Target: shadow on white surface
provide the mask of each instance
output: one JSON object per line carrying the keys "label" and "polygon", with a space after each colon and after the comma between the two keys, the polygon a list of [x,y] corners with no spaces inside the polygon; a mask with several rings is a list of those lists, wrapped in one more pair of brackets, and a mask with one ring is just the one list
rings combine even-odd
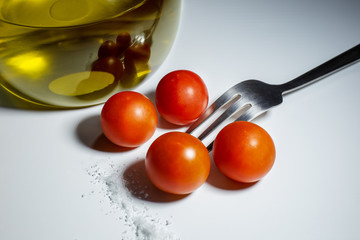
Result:
{"label": "shadow on white surface", "polygon": [[77,137],[82,144],[94,150],[105,152],[124,152],[132,150],[133,148],[120,147],[120,146],[114,144],[106,138],[102,131],[100,123],[100,115],[93,115],[82,120],[78,125],[76,129],[76,133]]}
{"label": "shadow on white surface", "polygon": [[210,173],[208,178],[206,182],[211,185],[217,188],[224,190],[234,190],[232,191],[240,190],[244,190],[252,187],[258,183],[258,182],[249,183],[245,183],[237,182],[227,177],[223,174],[220,171],[216,166],[212,160],[211,166]]}
{"label": "shadow on white surface", "polygon": [[183,126],[176,125],[171,123],[166,120],[161,116],[159,116],[158,121],[158,128],[166,130],[180,131]]}

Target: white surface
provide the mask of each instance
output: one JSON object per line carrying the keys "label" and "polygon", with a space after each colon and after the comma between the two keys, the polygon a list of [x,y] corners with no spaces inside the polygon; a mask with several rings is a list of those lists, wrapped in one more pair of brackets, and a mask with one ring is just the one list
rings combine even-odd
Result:
{"label": "white surface", "polygon": [[[142,239],[135,236],[134,225],[145,230],[147,225],[129,223],[123,217],[137,215],[149,219],[160,220],[154,226],[163,226],[168,219],[171,224],[165,228],[185,240],[206,239],[360,239],[360,154],[359,149],[360,121],[360,62],[350,67],[310,86],[286,96],[283,103],[255,121],[269,132],[275,141],[277,152],[276,162],[271,172],[261,181],[254,185],[246,187],[229,181],[216,171],[212,171],[208,181],[197,191],[186,197],[175,199],[154,189],[142,176],[142,163],[148,146],[158,135],[170,130],[166,124],[161,124],[153,138],[145,145],[129,151],[121,151],[107,143],[102,135],[98,121],[101,106],[71,111],[40,111],[10,107],[13,99],[0,93],[0,239],[7,240],[29,239],[74,240],[97,240]],[[282,83],[295,77],[355,45],[360,43],[360,2],[356,0],[321,0],[287,1],[283,0],[267,1],[263,0],[227,1],[184,0],[182,18],[178,36],[172,51],[160,69],[137,90],[151,97],[160,78],[168,72],[177,69],[189,69],[198,73],[207,84],[211,102],[226,89],[239,81],[253,78],[272,83]],[[120,182],[116,189],[109,189],[102,179],[115,173],[118,166],[137,176],[131,187],[123,187]],[[121,207],[121,201],[128,206]]]}

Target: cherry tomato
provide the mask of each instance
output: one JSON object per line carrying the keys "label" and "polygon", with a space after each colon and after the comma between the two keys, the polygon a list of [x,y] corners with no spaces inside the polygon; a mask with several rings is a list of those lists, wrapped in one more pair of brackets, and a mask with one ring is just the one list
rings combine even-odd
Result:
{"label": "cherry tomato", "polygon": [[256,182],[266,175],[271,169],[274,163],[275,157],[275,148],[273,140],[265,130],[259,126],[253,123],[240,121],[238,122],[230,123],[221,130],[214,141],[213,150],[213,158],[216,165],[221,172],[228,177],[236,181],[243,182]]}
{"label": "cherry tomato", "polygon": [[189,134],[181,132],[169,132],[157,138],[151,145],[146,155],[145,164],[147,175],[154,185],[163,191],[175,194],[187,194],[192,192],[201,186],[206,180],[209,174],[210,168],[210,157],[208,151],[201,141]]}
{"label": "cherry tomato", "polygon": [[136,42],[126,50],[125,55],[125,59],[127,59],[132,61],[136,63],[143,63],[143,64],[148,62],[150,58],[151,54],[151,49],[149,44],[145,43]]}
{"label": "cherry tomato", "polygon": [[161,116],[169,122],[178,125],[185,125],[195,121],[206,109],[208,102],[208,91],[202,79],[196,73],[186,70],[178,70],[169,73],[161,79],[156,89],[156,106]]}
{"label": "cherry tomato", "polygon": [[131,42],[131,35],[127,32],[123,32],[119,34],[116,39],[116,43],[119,49],[119,53],[121,54],[122,53],[130,46]]}
{"label": "cherry tomato", "polygon": [[118,58],[114,57],[106,57],[98,59],[92,66],[92,71],[98,71],[107,72],[113,74],[115,80],[119,80],[123,74],[123,65],[121,61]]}
{"label": "cherry tomato", "polygon": [[152,137],[156,129],[158,120],[156,109],[153,103],[145,96],[139,93],[131,91],[125,91],[116,94],[109,98],[102,108],[101,117],[101,125],[104,135],[112,142],[117,145],[127,147],[136,147],[144,143]]}
{"label": "cherry tomato", "polygon": [[99,58],[110,57],[117,57],[119,53],[119,49],[117,44],[114,41],[108,40],[101,44],[98,51],[98,56]]}

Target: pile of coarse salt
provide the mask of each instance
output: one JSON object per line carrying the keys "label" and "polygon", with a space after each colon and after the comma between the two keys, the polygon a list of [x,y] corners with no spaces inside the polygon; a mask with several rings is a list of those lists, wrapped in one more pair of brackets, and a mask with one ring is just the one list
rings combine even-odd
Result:
{"label": "pile of coarse salt", "polygon": [[[171,224],[170,220],[163,220],[151,213],[149,208],[144,204],[134,201],[133,197],[126,187],[126,181],[123,177],[125,165],[119,166],[112,164],[108,165],[108,169],[103,169],[97,164],[90,167],[88,174],[94,178],[93,184],[103,184],[103,189],[106,196],[109,200],[112,207],[119,215],[119,218],[128,229],[123,232],[122,240],[128,240],[132,239],[137,240],[177,240],[181,239],[169,229]],[[146,190],[147,186],[143,186],[142,193],[146,196]]]}

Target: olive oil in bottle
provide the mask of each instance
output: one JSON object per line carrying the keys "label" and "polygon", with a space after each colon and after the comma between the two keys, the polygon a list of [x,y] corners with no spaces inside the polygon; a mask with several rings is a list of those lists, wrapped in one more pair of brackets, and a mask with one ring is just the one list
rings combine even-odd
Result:
{"label": "olive oil in bottle", "polygon": [[76,1],[68,0],[38,0],[34,1],[18,0],[0,0],[0,85],[9,92],[27,101],[43,105],[68,108],[89,106],[101,103],[107,100],[109,96],[125,89],[132,89],[140,83],[163,62],[173,43],[177,30],[181,6],[180,0],[80,0]]}

